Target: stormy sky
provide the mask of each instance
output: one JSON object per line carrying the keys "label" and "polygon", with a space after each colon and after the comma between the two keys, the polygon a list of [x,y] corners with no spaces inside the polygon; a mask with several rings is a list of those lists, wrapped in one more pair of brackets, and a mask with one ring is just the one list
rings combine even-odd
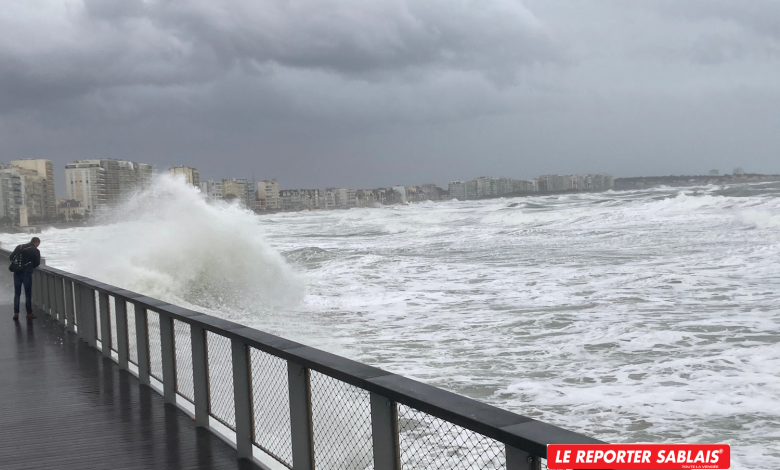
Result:
{"label": "stormy sky", "polygon": [[48,158],[54,161],[59,195],[64,187],[64,164],[80,158],[119,158],[153,163],[160,169],[183,164],[199,167],[203,178],[241,177],[278,178],[282,187],[371,187],[467,179],[482,175],[530,178],[543,173],[611,172],[617,175],[700,174],[715,168],[727,173],[737,166],[756,172],[780,172],[780,0],[520,0],[4,0],[0,15],[0,162],[16,158]]}

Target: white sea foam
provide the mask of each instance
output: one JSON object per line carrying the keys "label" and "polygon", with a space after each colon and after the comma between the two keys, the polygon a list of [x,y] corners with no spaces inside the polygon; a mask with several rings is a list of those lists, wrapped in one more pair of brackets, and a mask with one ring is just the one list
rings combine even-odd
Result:
{"label": "white sea foam", "polygon": [[[42,248],[52,263],[96,278],[168,299],[206,305],[212,312],[325,349],[612,442],[725,442],[733,445],[733,468],[780,468],[780,410],[780,279],[776,273],[780,248],[780,186],[776,184],[653,190],[442,203],[343,211],[277,214],[257,217],[232,206],[208,205],[183,185],[166,180],[156,192],[140,196],[120,213],[124,221],[98,228],[46,231]],[[22,236],[3,236],[2,241],[18,242]],[[222,262],[225,245],[232,247]]]}

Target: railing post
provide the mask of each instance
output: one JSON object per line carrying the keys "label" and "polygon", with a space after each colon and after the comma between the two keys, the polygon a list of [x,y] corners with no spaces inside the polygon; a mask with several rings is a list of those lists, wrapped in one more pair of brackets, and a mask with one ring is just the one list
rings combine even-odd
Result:
{"label": "railing post", "polygon": [[202,427],[208,427],[209,423],[209,408],[208,365],[206,343],[206,331],[202,328],[193,324],[191,328],[192,357],[193,371],[194,399],[196,425]]}
{"label": "railing post", "polygon": [[94,291],[90,288],[82,285],[80,289],[81,305],[81,311],[79,333],[80,331],[81,336],[90,346],[95,348],[97,347],[96,343],[97,339],[96,334],[96,316],[94,296]]}
{"label": "railing post", "polygon": [[98,295],[101,335],[102,352],[104,357],[111,358],[111,342],[112,344],[110,319],[108,294],[99,291]]}
{"label": "railing post", "polygon": [[136,327],[136,337],[138,364],[138,378],[140,383],[146,385],[150,385],[150,367],[149,356],[148,333],[146,308],[135,303]]}
{"label": "railing post", "polygon": [[236,428],[236,437],[238,457],[252,459],[253,415],[251,397],[251,376],[249,360],[249,350],[245,343],[236,339],[231,340],[234,388],[234,397]]}
{"label": "railing post", "polygon": [[313,428],[312,423],[311,392],[309,374],[309,369],[288,360],[288,375],[292,446],[293,462],[293,470],[314,470]]}
{"label": "railing post", "polygon": [[532,455],[525,451],[506,445],[506,466],[507,470],[541,470],[541,458]]}
{"label": "railing post", "polygon": [[[39,270],[35,270],[33,273],[32,299],[34,311],[38,312],[42,310],[41,298],[40,293],[40,279],[41,279]],[[21,297],[20,300],[21,303]]]}
{"label": "railing post", "polygon": [[52,313],[52,309],[51,280],[51,274],[44,274],[44,280],[43,286],[44,290],[45,306],[45,314],[50,316]]}
{"label": "railing post", "polygon": [[129,344],[126,300],[115,296],[115,316],[117,335],[117,343],[118,361],[120,368],[126,370],[128,369],[129,355]]}
{"label": "railing post", "polygon": [[47,314],[49,313],[48,302],[48,288],[47,284],[48,280],[48,276],[44,273],[41,272],[40,275],[41,280],[40,285],[41,301],[41,307],[42,313]]}
{"label": "railing post", "polygon": [[55,275],[54,293],[55,291],[55,307],[58,313],[57,319],[62,325],[66,325],[65,305],[64,298],[64,288],[63,284],[64,278]]}
{"label": "railing post", "polygon": [[77,324],[78,332],[78,336],[83,339],[85,337],[83,331],[85,327],[85,317],[82,299],[82,292],[83,288],[79,283],[74,283],[74,296],[75,302],[74,319]]}
{"label": "railing post", "polygon": [[397,409],[396,403],[380,395],[371,392],[370,397],[371,413],[372,433],[374,457],[374,466],[375,470],[400,470],[399,436],[398,432]]}
{"label": "railing post", "polygon": [[65,287],[65,303],[64,310],[67,322],[67,330],[75,333],[75,323],[74,300],[74,296],[73,281],[66,279],[64,287]]}
{"label": "railing post", "polygon": [[44,309],[43,287],[44,278],[42,272],[38,270],[34,270],[33,291],[33,299],[34,305],[39,313],[43,313]]}
{"label": "railing post", "polygon": [[49,313],[51,317],[56,319],[58,314],[57,309],[56,295],[55,282],[56,278],[54,274],[49,274],[47,286],[48,286],[48,295]]}
{"label": "railing post", "polygon": [[163,384],[164,398],[167,403],[176,403],[176,363],[173,324],[173,318],[167,315],[159,314],[160,336],[162,360]]}

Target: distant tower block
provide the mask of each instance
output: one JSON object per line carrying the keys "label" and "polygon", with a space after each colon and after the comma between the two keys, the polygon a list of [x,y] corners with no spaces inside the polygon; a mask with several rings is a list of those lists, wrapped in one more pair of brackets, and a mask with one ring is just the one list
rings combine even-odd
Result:
{"label": "distant tower block", "polygon": [[714,169],[709,172],[710,177],[711,176],[719,176],[719,170],[715,169]]}

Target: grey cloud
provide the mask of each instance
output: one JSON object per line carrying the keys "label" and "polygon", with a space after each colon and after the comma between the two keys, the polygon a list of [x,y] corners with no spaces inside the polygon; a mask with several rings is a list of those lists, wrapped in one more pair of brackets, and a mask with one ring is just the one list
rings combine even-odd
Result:
{"label": "grey cloud", "polygon": [[649,6],[671,17],[695,21],[718,21],[735,24],[748,30],[776,41],[780,41],[780,2],[773,0],[756,0],[742,1],[720,0],[690,0],[686,1],[664,0],[657,2],[649,2]]}
{"label": "grey cloud", "polygon": [[[515,82],[522,66],[559,59],[561,54],[541,23],[520,3],[512,0],[454,3],[441,0],[378,0],[373,2],[340,0],[234,0],[223,2],[196,0],[186,2],[162,0],[84,0],[48,26],[45,12],[21,30],[21,36],[11,41],[14,28],[0,34],[1,83],[3,90],[2,109],[41,105],[41,101],[73,98],[93,92],[125,87],[178,87],[209,83],[235,69],[261,80],[279,67],[304,70],[322,70],[352,80],[384,81],[401,77],[409,81],[424,81],[428,75],[454,70],[477,73],[503,85]],[[14,20],[0,17],[0,26]],[[44,27],[45,35],[35,34]]]}
{"label": "grey cloud", "polygon": [[51,157],[59,168],[74,158],[99,157],[131,158],[159,165],[193,164],[205,178],[242,176],[279,177],[284,187],[368,186],[468,178],[483,174],[529,177],[545,172],[608,171],[623,174],[689,172],[736,166],[762,171],[776,171],[780,98],[777,2],[700,0],[629,2],[622,0],[359,0],[188,0],[36,0],[6,0],[0,14],[0,158]]}

